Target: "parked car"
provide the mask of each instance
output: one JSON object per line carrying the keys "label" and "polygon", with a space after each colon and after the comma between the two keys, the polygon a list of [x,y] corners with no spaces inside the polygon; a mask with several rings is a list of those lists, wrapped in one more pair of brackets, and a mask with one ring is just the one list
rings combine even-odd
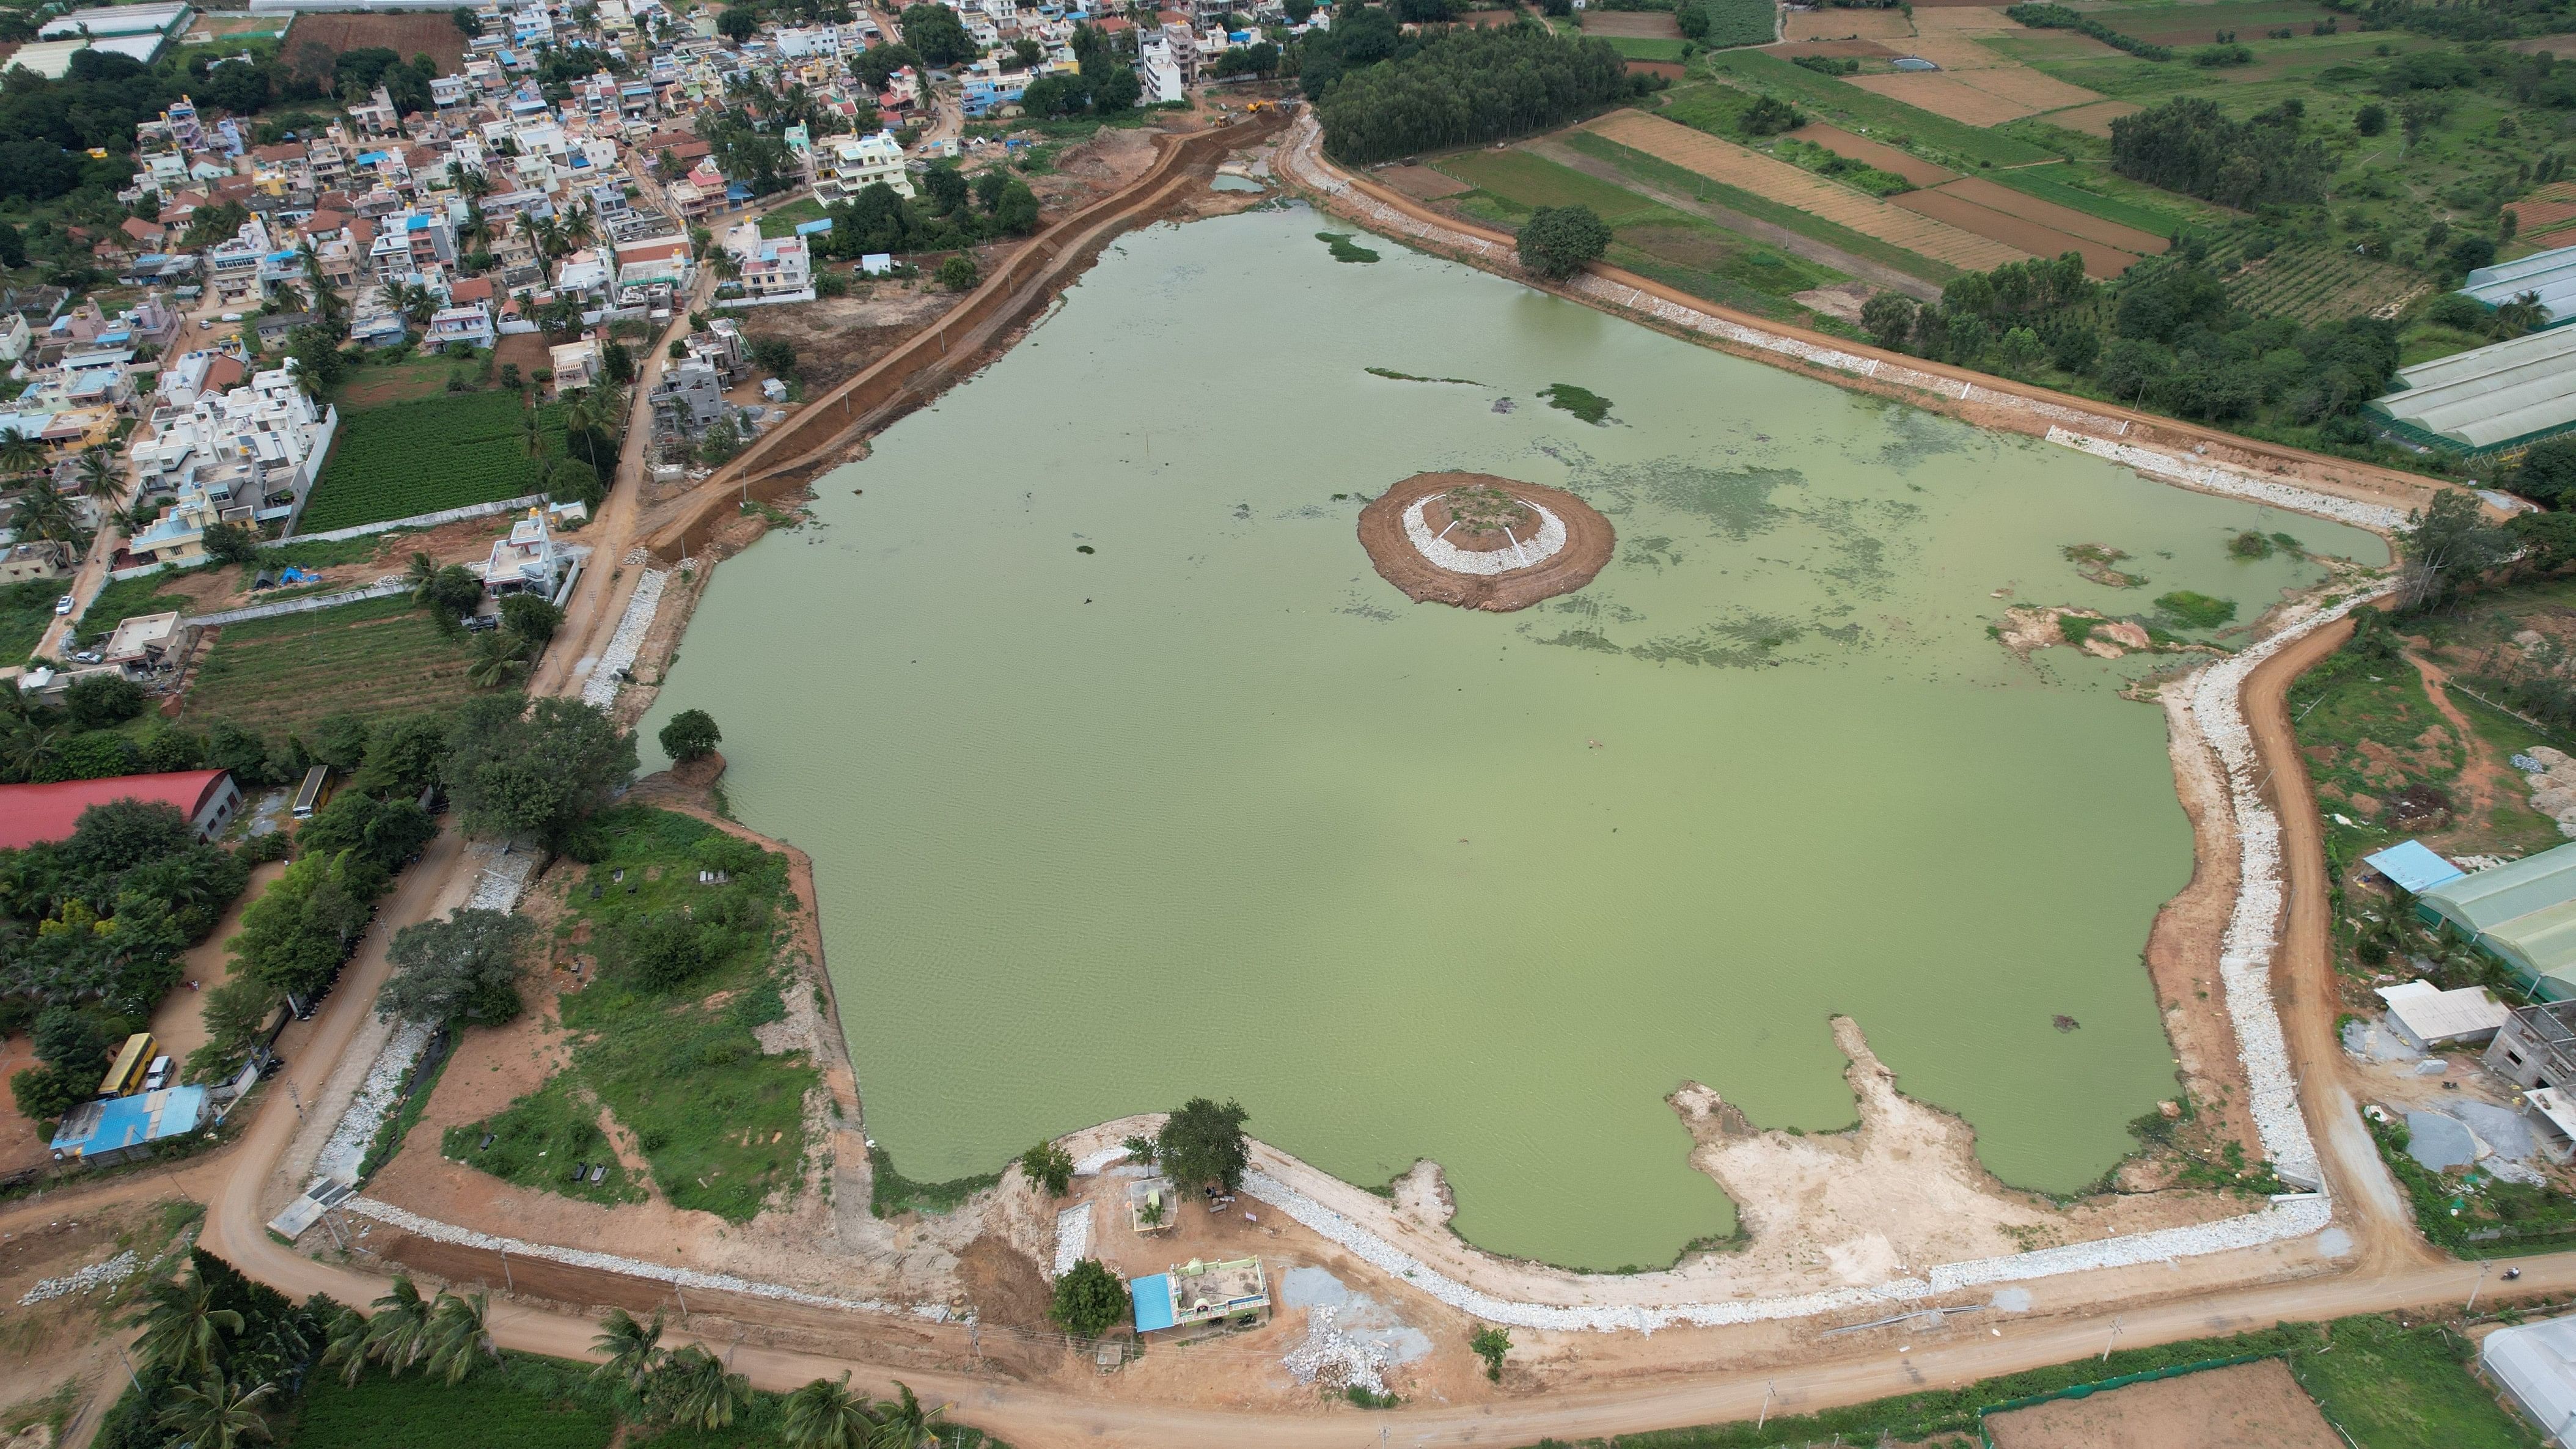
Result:
{"label": "parked car", "polygon": [[66,616],[72,613],[75,607],[74,595],[66,594],[59,598],[54,608],[55,616]]}
{"label": "parked car", "polygon": [[73,656],[75,661],[84,664],[98,664],[103,662],[103,655],[96,650],[78,652]]}
{"label": "parked car", "polygon": [[170,1055],[162,1055],[155,1058],[148,1069],[143,1088],[147,1092],[160,1090],[170,1085],[175,1074],[173,1060]]}
{"label": "parked car", "polygon": [[496,615],[478,615],[461,616],[460,625],[469,632],[479,633],[494,630],[500,627],[501,621]]}

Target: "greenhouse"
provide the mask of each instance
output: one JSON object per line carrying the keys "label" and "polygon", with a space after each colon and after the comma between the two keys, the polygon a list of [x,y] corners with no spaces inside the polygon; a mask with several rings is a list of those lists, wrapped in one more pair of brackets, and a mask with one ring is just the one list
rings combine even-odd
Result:
{"label": "greenhouse", "polygon": [[2576,247],[2560,247],[2469,271],[2460,292],[2492,308],[2530,293],[2543,308],[2543,328],[2553,328],[2576,318]]}
{"label": "greenhouse", "polygon": [[2576,999],[2576,843],[2518,861],[2465,875],[2428,889],[2417,897],[2417,913],[2429,924],[2445,928],[2507,966],[2543,1000]]}
{"label": "greenhouse", "polygon": [[2366,405],[2384,433],[2403,443],[2473,459],[2512,452],[2576,427],[2576,328],[2553,328],[2399,370],[2398,389]]}

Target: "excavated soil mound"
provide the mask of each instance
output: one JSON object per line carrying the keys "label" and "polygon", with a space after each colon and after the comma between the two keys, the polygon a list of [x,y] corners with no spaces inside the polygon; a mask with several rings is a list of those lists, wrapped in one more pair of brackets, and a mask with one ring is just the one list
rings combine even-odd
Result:
{"label": "excavated soil mound", "polygon": [[[1380,575],[1417,602],[1434,602],[1507,613],[1586,586],[1608,562],[1616,542],[1611,524],[1581,499],[1560,490],[1481,473],[1440,472],[1419,474],[1396,484],[1361,511],[1357,536]],[[1449,519],[1439,497],[1455,489],[1498,489],[1523,506],[1546,510],[1564,526],[1565,542],[1550,555],[1528,566],[1482,574],[1455,570],[1436,564],[1409,536],[1404,517],[1419,502],[1431,535],[1437,536]],[[1458,539],[1454,533],[1448,542],[1461,550],[1487,555],[1510,545],[1507,539]]]}

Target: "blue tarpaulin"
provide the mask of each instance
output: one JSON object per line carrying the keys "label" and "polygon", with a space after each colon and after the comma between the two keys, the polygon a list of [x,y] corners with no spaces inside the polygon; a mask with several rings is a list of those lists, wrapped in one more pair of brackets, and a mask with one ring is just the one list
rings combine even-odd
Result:
{"label": "blue tarpaulin", "polygon": [[1171,1328],[1175,1323],[1173,1294],[1170,1276],[1167,1272],[1133,1280],[1128,1284],[1134,1303],[1134,1324],[1139,1333]]}
{"label": "blue tarpaulin", "polygon": [[2365,858],[2365,863],[2408,892],[2418,894],[2467,874],[2418,841],[2411,839]]}

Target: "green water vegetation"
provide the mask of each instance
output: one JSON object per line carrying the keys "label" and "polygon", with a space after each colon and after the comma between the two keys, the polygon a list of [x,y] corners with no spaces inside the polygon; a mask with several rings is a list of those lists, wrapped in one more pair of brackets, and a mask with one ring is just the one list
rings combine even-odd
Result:
{"label": "green water vegetation", "polygon": [[[621,1162],[632,1154],[647,1163],[652,1187],[670,1203],[740,1222],[802,1190],[806,1152],[804,1104],[821,1079],[804,1052],[766,1054],[754,1030],[786,1016],[782,992],[795,979],[784,916],[797,909],[784,858],[690,816],[643,807],[621,807],[580,825],[566,849],[588,869],[568,886],[548,965],[584,968],[558,999],[560,1024],[571,1040],[570,1064],[537,1091],[492,1118],[451,1129],[441,1147],[445,1155],[524,1186],[605,1201],[630,1200],[641,1191]],[[574,1185],[569,1174],[577,1161],[609,1169],[604,1181]]]}
{"label": "green water vegetation", "polygon": [[2233,621],[2237,613],[2236,602],[2189,591],[2177,591],[2159,597],[2154,602],[2174,627],[2201,630],[2217,629]]}
{"label": "green water vegetation", "polygon": [[1613,1440],[1539,1441],[1543,1449],[1757,1449],[1771,1445],[1908,1441],[1955,1435],[1976,1442],[1984,1412],[1999,1405],[2162,1370],[2271,1357],[2281,1357],[2317,1407],[2361,1449],[2537,1449],[2542,1439],[2501,1405],[2471,1372],[2474,1344],[2450,1326],[2372,1314],[2322,1323],[2291,1323],[2254,1333],[2179,1341],[2147,1348],[2113,1349],[2105,1356],[1806,1415],[1623,1435]]}
{"label": "green water vegetation", "polygon": [[1570,413],[1585,422],[1600,425],[1607,420],[1613,404],[1611,400],[1573,384],[1560,382],[1540,390],[1538,395],[1546,400],[1550,406]]}
{"label": "green water vegetation", "polygon": [[[1489,386],[1473,379],[1421,376],[1390,369],[1371,366],[1364,369],[1369,374],[1391,380],[1414,382],[1454,384],[1480,387]],[[1338,499],[1345,495],[1333,495]]]}
{"label": "green water vegetation", "polygon": [[2064,546],[2060,553],[2087,579],[2106,586],[2125,589],[2143,587],[2150,581],[2145,576],[2121,570],[2116,566],[2130,557],[2127,552],[2103,544],[2083,543]]}
{"label": "green water vegetation", "polygon": [[1350,233],[1318,231],[1315,238],[1326,243],[1335,261],[1346,263],[1375,263],[1381,259],[1380,253],[1370,248],[1358,245],[1354,242]]}
{"label": "green water vegetation", "polygon": [[892,1218],[907,1213],[938,1215],[951,1211],[978,1193],[1000,1184],[1001,1172],[973,1174],[938,1182],[919,1182],[903,1176],[895,1167],[891,1156],[880,1147],[871,1146],[868,1150],[872,1176],[871,1213],[880,1218]]}

